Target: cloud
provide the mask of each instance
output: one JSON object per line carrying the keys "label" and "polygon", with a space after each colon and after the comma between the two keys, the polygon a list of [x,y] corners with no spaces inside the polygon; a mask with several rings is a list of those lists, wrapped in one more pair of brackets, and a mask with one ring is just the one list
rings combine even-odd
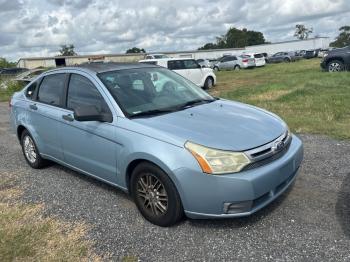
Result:
{"label": "cloud", "polygon": [[302,23],[309,27],[313,27],[315,34],[334,38],[338,33],[338,28],[343,25],[349,24],[350,10],[350,2],[346,0],[288,0],[284,1],[276,0],[219,0],[215,1],[203,0],[179,0],[175,1],[161,0],[147,0],[143,1],[131,0],[125,1],[99,0],[0,0],[0,55],[14,60],[24,56],[56,55],[61,44],[75,44],[78,54],[101,53],[113,53],[124,52],[129,48],[135,46],[157,52],[175,50],[186,50],[195,49],[209,42],[215,41],[215,37],[224,34],[230,26],[246,28],[263,32],[267,40],[273,42],[293,39],[293,34],[296,23]]}

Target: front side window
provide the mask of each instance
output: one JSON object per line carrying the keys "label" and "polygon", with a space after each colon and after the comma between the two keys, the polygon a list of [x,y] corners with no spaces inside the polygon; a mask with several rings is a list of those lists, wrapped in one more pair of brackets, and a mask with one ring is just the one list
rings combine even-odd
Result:
{"label": "front side window", "polygon": [[79,107],[86,106],[95,106],[100,113],[111,113],[105,101],[97,89],[91,81],[85,77],[77,74],[72,74],[70,78],[68,89],[67,100],[67,108],[73,110]]}
{"label": "front side window", "polygon": [[196,85],[179,75],[167,69],[166,68],[144,68],[120,70],[101,73],[98,76],[107,88],[119,105],[125,114],[129,117],[150,113],[158,113],[182,110],[186,106],[195,103],[205,103],[215,101],[212,97]]}
{"label": "front side window", "polygon": [[40,86],[38,94],[38,101],[48,104],[56,106],[60,106],[62,101],[62,97],[63,91],[65,86],[66,74],[61,73],[59,74],[54,74],[46,76],[44,78]]}

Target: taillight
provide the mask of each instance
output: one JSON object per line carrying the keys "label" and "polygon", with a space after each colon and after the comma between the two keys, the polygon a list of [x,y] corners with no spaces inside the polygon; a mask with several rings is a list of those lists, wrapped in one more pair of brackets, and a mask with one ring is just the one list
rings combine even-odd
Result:
{"label": "taillight", "polygon": [[246,63],[250,60],[247,59],[243,59],[242,62]]}

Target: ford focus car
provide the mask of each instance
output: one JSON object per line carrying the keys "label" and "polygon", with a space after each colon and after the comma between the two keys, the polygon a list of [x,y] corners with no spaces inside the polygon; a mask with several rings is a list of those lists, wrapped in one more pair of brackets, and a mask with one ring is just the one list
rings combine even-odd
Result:
{"label": "ford focus car", "polygon": [[12,126],[20,141],[25,159],[32,168],[43,168],[50,160],[119,188],[131,194],[141,214],[152,223],[162,226],[171,226],[185,216],[192,218],[230,218],[250,215],[270,203],[286,190],[294,181],[303,157],[303,143],[290,132],[285,122],[270,112],[245,104],[212,97],[198,86],[174,72],[154,65],[137,63],[133,64],[100,63],[51,70],[40,75],[21,91],[14,94],[10,102]]}

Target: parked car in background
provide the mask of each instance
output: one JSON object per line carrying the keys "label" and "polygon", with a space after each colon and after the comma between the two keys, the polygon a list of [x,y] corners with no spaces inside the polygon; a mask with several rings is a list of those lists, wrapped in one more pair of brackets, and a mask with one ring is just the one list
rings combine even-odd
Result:
{"label": "parked car in background", "polygon": [[255,62],[255,66],[258,67],[265,66],[266,63],[264,55],[260,53],[245,53],[240,56],[242,59],[247,58],[253,58]]}
{"label": "parked car in background", "polygon": [[140,60],[139,63],[146,63],[156,65],[167,68],[174,71],[179,74],[191,81],[195,84],[205,89],[209,89],[213,87],[216,83],[216,76],[211,68],[204,68],[196,62],[196,60],[188,58],[163,58],[161,59],[154,59]]}
{"label": "parked car in background", "polygon": [[350,70],[350,46],[347,46],[347,47],[335,49],[328,51],[324,56],[320,64],[323,69],[329,72],[337,72],[346,70]]}
{"label": "parked car in background", "polygon": [[314,58],[318,56],[318,51],[316,50],[307,50],[304,55],[303,57],[306,59],[309,59]]}
{"label": "parked car in background", "polygon": [[34,69],[26,71],[16,76],[17,77],[13,80],[24,82],[30,83],[28,82],[30,82],[39,75],[44,72],[48,70],[47,68],[36,68],[38,69]]}
{"label": "parked car in background", "polygon": [[[42,168],[50,160],[86,175],[100,180],[129,193],[143,217],[152,223],[161,226],[170,226],[178,222],[185,215],[191,218],[231,218],[251,215],[274,201],[293,185],[303,158],[303,142],[290,132],[285,122],[275,114],[253,106],[213,97],[188,80],[168,69],[148,64],[102,63],[75,67],[59,68],[46,72],[13,96],[10,102],[11,125],[20,142],[25,160],[31,168]],[[154,82],[161,78],[165,80],[161,90],[155,90]],[[44,175],[39,179],[50,179]]]}
{"label": "parked car in background", "polygon": [[225,56],[219,59],[217,63],[215,65],[214,63],[213,69],[218,71],[221,70],[239,70],[243,68],[251,68],[255,67],[255,62],[254,58],[252,58],[248,57],[244,58],[240,56],[233,56],[229,55],[231,56]]}
{"label": "parked car in background", "polygon": [[164,54],[149,54],[145,56],[145,59],[159,59],[166,58],[170,58],[170,57]]}
{"label": "parked car in background", "polygon": [[318,57],[321,58],[323,58],[326,54],[327,52],[328,54],[329,49],[320,49],[318,53]]}
{"label": "parked car in background", "polygon": [[197,59],[196,62],[203,67],[211,68],[212,66],[211,62],[207,59]]}
{"label": "parked car in background", "polygon": [[28,71],[28,69],[26,68],[19,68],[15,67],[13,68],[2,68],[0,71],[0,75],[9,76],[14,76],[26,71]]}
{"label": "parked car in background", "polygon": [[289,63],[287,62],[292,62],[296,61],[295,52],[279,52],[273,55],[268,57],[267,62],[270,63],[275,63],[284,62]]}

